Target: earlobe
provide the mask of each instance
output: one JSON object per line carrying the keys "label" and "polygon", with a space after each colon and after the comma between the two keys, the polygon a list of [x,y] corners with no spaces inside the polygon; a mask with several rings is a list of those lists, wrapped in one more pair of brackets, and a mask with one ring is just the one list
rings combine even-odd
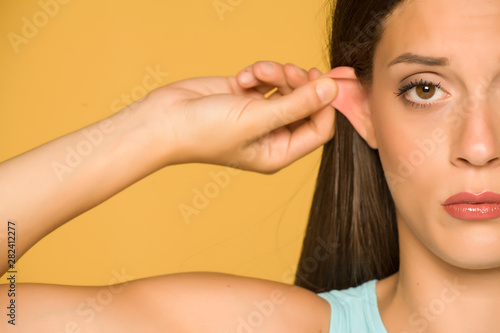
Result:
{"label": "earlobe", "polygon": [[338,86],[338,95],[331,104],[336,109],[342,113],[347,118],[358,133],[374,150],[378,148],[373,126],[370,107],[368,101],[368,97],[366,92],[358,80],[355,74],[354,68],[350,67],[337,67],[324,74],[324,77],[328,77],[334,79]]}

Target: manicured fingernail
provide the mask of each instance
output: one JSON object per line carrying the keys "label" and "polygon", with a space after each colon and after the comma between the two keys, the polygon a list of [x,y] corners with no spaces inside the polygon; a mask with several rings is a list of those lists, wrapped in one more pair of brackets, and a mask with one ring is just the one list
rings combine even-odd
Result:
{"label": "manicured fingernail", "polygon": [[325,103],[330,102],[336,97],[338,88],[337,89],[337,84],[331,79],[324,79],[317,85],[316,90],[318,95],[321,100]]}

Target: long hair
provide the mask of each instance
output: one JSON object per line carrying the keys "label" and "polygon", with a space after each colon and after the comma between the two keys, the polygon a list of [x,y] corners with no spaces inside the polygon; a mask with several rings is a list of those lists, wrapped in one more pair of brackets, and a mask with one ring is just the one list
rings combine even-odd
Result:
{"label": "long hair", "polygon": [[[372,279],[382,279],[397,272],[399,268],[399,248],[395,209],[394,203],[385,178],[378,152],[370,147],[358,134],[347,119],[336,110],[335,136],[324,148],[301,255],[296,275],[295,284],[316,292],[354,287]],[[376,47],[382,36],[384,21],[402,0],[338,0],[335,7],[330,33],[329,51],[331,68],[342,66],[353,67],[359,80],[364,87],[370,87],[373,77],[373,60]]]}

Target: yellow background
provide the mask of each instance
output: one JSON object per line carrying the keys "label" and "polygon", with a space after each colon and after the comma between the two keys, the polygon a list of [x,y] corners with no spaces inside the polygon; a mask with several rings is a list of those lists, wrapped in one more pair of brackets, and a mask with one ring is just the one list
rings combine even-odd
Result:
{"label": "yellow background", "polygon": [[[232,9],[220,14],[216,11],[213,0],[72,1],[52,7],[53,13],[45,23],[42,3],[59,3],[54,0],[4,1],[0,4],[0,99],[1,103],[0,140],[0,160],[5,160],[50,140],[106,117],[116,111],[112,105],[121,95],[139,91],[148,68],[157,68],[169,74],[160,85],[196,76],[230,76],[258,60],[272,60],[283,63],[290,62],[307,69],[314,67],[326,72],[326,25],[329,14],[329,0],[220,0]],[[223,172],[225,167],[197,164],[188,164],[168,167],[148,177],[95,208],[76,218],[43,239],[24,255],[18,264],[18,282],[34,282],[83,285],[105,285],[112,279],[114,271],[125,272],[130,277],[138,278],[184,271],[218,271],[291,283],[301,246],[321,156],[321,148],[273,176],[245,172],[231,177],[228,185],[187,223],[179,211],[179,204],[192,205],[195,189],[201,190],[213,181],[208,172]],[[26,43],[19,44],[17,52],[9,39],[9,32],[22,37],[26,20],[40,25]]]}

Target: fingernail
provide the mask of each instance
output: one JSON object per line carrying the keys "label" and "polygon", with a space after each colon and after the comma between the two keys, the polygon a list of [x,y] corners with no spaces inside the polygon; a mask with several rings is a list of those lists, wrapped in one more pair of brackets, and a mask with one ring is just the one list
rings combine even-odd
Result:
{"label": "fingernail", "polygon": [[321,100],[321,101],[325,103],[330,102],[336,97],[337,93],[337,84],[331,79],[324,79],[317,85],[316,90],[318,95]]}
{"label": "fingernail", "polygon": [[248,72],[245,72],[240,75],[240,82],[243,84],[249,84],[252,80],[252,74]]}
{"label": "fingernail", "polygon": [[262,64],[261,62],[261,67],[262,71],[266,74],[272,74],[274,70],[274,66],[267,62],[263,62]]}
{"label": "fingernail", "polygon": [[297,67],[295,67],[295,71],[301,76],[305,78],[307,78],[307,72],[306,72],[301,69]]}

